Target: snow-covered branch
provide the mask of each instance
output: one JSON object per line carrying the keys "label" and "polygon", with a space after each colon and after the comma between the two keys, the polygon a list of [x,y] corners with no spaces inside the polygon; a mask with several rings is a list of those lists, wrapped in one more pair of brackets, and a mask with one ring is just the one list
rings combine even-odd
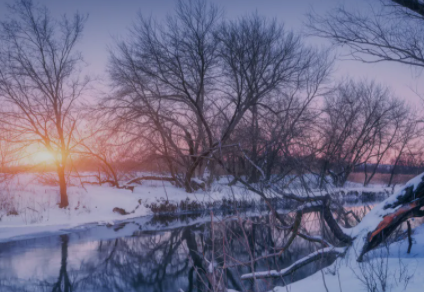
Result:
{"label": "snow-covered branch", "polygon": [[297,261],[288,267],[279,271],[273,270],[261,272],[250,273],[242,275],[242,279],[246,280],[247,279],[252,279],[254,275],[256,278],[282,277],[289,275],[298,269],[308,264],[327,256],[338,256],[344,254],[347,248],[341,248],[329,247],[327,248],[321,249]]}

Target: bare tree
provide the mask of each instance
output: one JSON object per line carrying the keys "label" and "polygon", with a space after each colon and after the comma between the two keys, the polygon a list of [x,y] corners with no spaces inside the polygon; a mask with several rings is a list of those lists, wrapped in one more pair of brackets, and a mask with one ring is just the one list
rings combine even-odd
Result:
{"label": "bare tree", "polygon": [[78,104],[78,100],[87,84],[89,79],[80,79],[79,74],[82,63],[82,55],[75,51],[75,46],[81,37],[86,17],[76,12],[71,19],[65,16],[57,20],[52,18],[46,7],[38,6],[30,0],[18,0],[8,6],[9,18],[5,21],[1,22],[0,33],[1,42],[0,47],[0,97],[2,101],[1,122],[4,126],[2,130],[14,132],[14,142],[21,144],[38,144],[54,155],[60,188],[60,207],[68,207],[67,185],[65,175],[69,156],[75,143],[79,119],[75,109]]}
{"label": "bare tree", "polygon": [[375,173],[378,166],[392,148],[400,130],[400,123],[407,113],[401,101],[393,97],[388,89],[371,82],[359,82],[347,81],[340,84],[332,93],[327,95],[325,100],[323,120],[320,122],[322,131],[320,135],[323,140],[322,145],[321,170],[320,174],[321,180],[325,180],[325,175],[330,174],[335,185],[342,186],[356,166],[374,163],[370,176],[365,178],[365,184],[369,183]]}
{"label": "bare tree", "polygon": [[376,132],[371,141],[372,146],[365,159],[364,164],[364,171],[365,175],[364,180],[364,185],[368,185],[374,176],[382,162],[387,161],[388,157],[394,150],[400,140],[406,140],[408,141],[412,138],[410,133],[412,129],[405,128],[405,121],[411,120],[412,112],[405,104],[395,97],[394,99],[389,100],[387,104],[383,104],[380,106],[385,106],[388,110],[380,119]]}
{"label": "bare tree", "polygon": [[[175,15],[167,17],[166,25],[162,26],[140,15],[138,22],[131,31],[134,39],[119,43],[116,51],[111,53],[111,61],[110,72],[113,83],[121,97],[115,100],[114,114],[123,125],[125,131],[150,143],[165,160],[171,173],[175,177],[178,168],[187,168],[187,177],[182,179],[187,191],[191,190],[191,178],[196,167],[200,162],[199,153],[213,144],[213,134],[206,114],[207,100],[211,94],[211,83],[214,76],[213,71],[216,61],[216,44],[213,37],[213,31],[220,17],[220,10],[204,1],[180,1],[177,6]],[[134,124],[143,132],[134,131]]]}
{"label": "bare tree", "polygon": [[[315,50],[305,46],[299,38],[274,21],[270,21],[257,15],[246,16],[237,21],[222,23],[219,9],[200,0],[188,2],[178,2],[175,15],[168,17],[164,27],[141,16],[138,23],[131,31],[132,39],[119,43],[115,51],[111,53],[110,74],[117,93],[107,100],[105,110],[109,112],[116,129],[127,134],[132,142],[138,139],[148,144],[166,164],[173,178],[186,188],[189,192],[193,190],[193,177],[202,177],[204,170],[212,165],[213,156],[224,148],[228,149],[232,134],[247,113],[253,113],[253,120],[257,119],[257,107],[266,106],[266,99],[280,92],[289,91],[311,80],[302,76],[314,76],[314,84],[319,84],[328,74],[331,63],[325,54],[317,54]],[[308,89],[313,91],[312,85]]]}
{"label": "bare tree", "polygon": [[[309,14],[307,24],[312,35],[328,39],[338,46],[349,49],[346,57],[366,63],[374,63],[387,61],[408,65],[419,70],[424,66],[424,45],[422,41],[424,34],[422,27],[424,11],[424,6],[422,2],[414,0],[380,0],[378,4],[370,4],[369,9],[360,12],[348,9],[344,6],[340,6],[323,15],[319,15],[313,12]],[[413,126],[416,121],[410,121],[408,126],[399,123],[398,141],[393,141],[398,155],[394,160],[395,165],[408,148],[407,144],[413,141],[412,129],[418,130],[418,125]],[[396,166],[393,166],[391,175],[390,184],[393,178]],[[418,122],[421,117],[415,117]]]}
{"label": "bare tree", "polygon": [[[266,154],[284,153],[287,157],[293,149],[292,144],[294,136],[301,136],[301,123],[304,127],[312,103],[322,92],[322,87],[325,83],[330,71],[332,63],[327,54],[304,45],[300,37],[291,32],[287,32],[284,27],[272,21],[253,15],[239,21],[230,22],[224,25],[218,34],[218,38],[223,42],[220,48],[220,54],[223,60],[224,96],[237,111],[242,112],[246,111],[247,115],[234,117],[249,123],[249,127],[245,128],[247,132],[238,132],[245,137],[245,147],[250,158],[255,165],[267,163],[268,178],[271,173],[273,159],[278,158],[265,159]],[[258,167],[251,167],[250,174],[250,182],[257,182],[259,178]],[[265,131],[264,126],[274,120],[270,134]],[[234,119],[226,118],[229,128],[233,127]]]}
{"label": "bare tree", "polygon": [[419,158],[419,150],[421,146],[419,139],[422,135],[422,129],[417,121],[416,114],[410,110],[409,114],[410,116],[403,119],[400,123],[401,130],[398,135],[396,143],[394,147],[392,155],[393,159],[390,174],[390,178],[387,186],[391,186],[399,165],[401,165],[403,160],[405,162],[411,159],[407,159],[412,156],[412,157]]}

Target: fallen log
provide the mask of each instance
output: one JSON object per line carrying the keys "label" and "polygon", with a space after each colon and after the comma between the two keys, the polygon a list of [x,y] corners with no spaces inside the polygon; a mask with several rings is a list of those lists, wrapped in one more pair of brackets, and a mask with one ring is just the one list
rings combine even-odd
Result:
{"label": "fallen log", "polygon": [[144,180],[162,181],[174,182],[176,181],[174,178],[170,177],[152,176],[141,176],[143,177],[138,177],[131,180],[126,183],[126,185],[129,185],[135,183],[139,183]]}
{"label": "fallen log", "polygon": [[[402,223],[413,217],[424,217],[424,211],[420,209],[424,208],[424,174],[422,174],[406,184],[406,187],[396,195],[386,200],[379,216],[381,218],[376,227],[368,228],[372,230],[367,232],[364,243],[357,261],[362,261],[365,254],[378,246],[388,238],[392,232],[398,228]],[[374,212],[370,212],[370,216],[375,215]]]}
{"label": "fallen log", "polygon": [[[127,187],[131,184],[136,183],[140,183],[141,181],[145,181],[149,180],[154,181],[165,181],[178,184],[177,185],[178,187],[179,183],[176,179],[171,177],[151,176],[141,176],[143,177],[138,177],[133,179],[129,181],[125,184]],[[206,186],[205,182],[196,179],[192,179],[191,181],[191,185],[194,190],[196,190],[200,189],[205,190]]]}
{"label": "fallen log", "polygon": [[[410,218],[415,217],[424,217],[424,173],[409,181],[403,189],[396,194],[388,198],[369,212],[357,226],[350,228],[341,228],[337,221],[333,216],[330,206],[332,201],[328,196],[314,197],[307,200],[303,199],[304,204],[297,208],[297,214],[303,214],[311,212],[321,212],[323,218],[329,228],[335,236],[344,247],[334,247],[329,243],[321,238],[302,234],[296,231],[297,235],[304,239],[322,244],[323,248],[297,261],[290,266],[279,271],[275,270],[255,272],[243,275],[241,279],[253,279],[288,276],[300,268],[308,264],[328,256],[342,256],[348,251],[354,252],[356,257],[356,251],[361,251],[357,261],[362,261],[365,254],[378,246],[388,238],[393,231]],[[267,256],[279,256],[281,253],[273,254]],[[264,257],[260,257],[251,261],[254,262]],[[412,240],[408,239],[411,247]],[[301,220],[301,217],[296,219]]]}
{"label": "fallen log", "polygon": [[245,274],[240,277],[244,280],[256,278],[257,279],[275,277],[282,277],[287,276],[291,274],[302,267],[308,264],[316,261],[323,258],[331,256],[339,256],[345,253],[346,249],[344,248],[327,247],[316,251],[301,259],[297,261],[288,267],[279,271],[274,270],[259,272]]}

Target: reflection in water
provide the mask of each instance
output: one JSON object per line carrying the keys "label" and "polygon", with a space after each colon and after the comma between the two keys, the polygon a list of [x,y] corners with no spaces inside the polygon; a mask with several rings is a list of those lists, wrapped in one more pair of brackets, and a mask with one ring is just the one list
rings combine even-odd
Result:
{"label": "reflection in water", "polygon": [[53,285],[53,287],[52,291],[55,292],[68,292],[72,291],[72,286],[70,282],[68,273],[67,269],[68,249],[69,236],[65,234],[66,235],[61,235],[60,238],[62,242],[61,247],[61,263],[58,281]]}
{"label": "reflection in water", "polygon": [[[251,272],[252,266],[255,271],[285,268],[298,259],[320,247],[298,237],[288,250],[279,256],[267,257],[251,264],[239,264],[248,262],[254,257],[264,256],[278,252],[276,247],[283,246],[286,238],[287,231],[273,224],[271,217],[267,215],[239,218],[226,216],[225,220],[214,217],[213,225],[210,217],[195,218],[191,215],[183,217],[154,218],[146,224],[145,219],[138,219],[113,226],[98,226],[64,235],[25,240],[0,244],[0,291],[52,291],[56,292],[83,291],[179,291],[208,291],[212,284],[228,287],[241,291],[263,290],[270,289],[277,284],[282,284],[297,280],[312,274],[319,268],[330,263],[332,259],[324,259],[304,267],[284,279],[267,279],[259,280],[257,288],[252,281],[240,281],[241,274]],[[302,232],[310,234],[327,234],[318,214],[310,214]],[[162,226],[169,225],[168,230],[155,230],[158,223]],[[151,230],[145,230],[150,223]],[[217,268],[211,271],[211,265]],[[291,213],[286,218],[290,220]],[[328,238],[331,242],[336,239]]]}

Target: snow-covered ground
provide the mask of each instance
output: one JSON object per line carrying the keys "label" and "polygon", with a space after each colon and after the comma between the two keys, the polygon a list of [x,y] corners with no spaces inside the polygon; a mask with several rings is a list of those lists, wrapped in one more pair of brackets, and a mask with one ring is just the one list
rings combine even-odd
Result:
{"label": "snow-covered ground", "polygon": [[[65,209],[58,208],[59,199],[58,186],[47,186],[39,183],[34,174],[24,174],[16,177],[11,181],[3,185],[0,194],[0,242],[25,236],[28,237],[71,228],[81,225],[91,223],[107,224],[114,221],[143,216],[152,214],[151,210],[145,206],[155,203],[159,203],[168,200],[172,202],[180,202],[188,198],[190,201],[209,202],[220,200],[225,197],[229,198],[234,196],[238,199],[258,199],[257,196],[237,187],[235,193],[219,184],[214,185],[210,191],[199,191],[189,194],[182,189],[174,187],[169,182],[147,181],[140,186],[136,186],[133,192],[125,189],[117,189],[109,186],[87,185],[83,188],[79,186],[68,187],[69,207]],[[120,208],[131,214],[125,215],[113,212],[113,208]]]}
{"label": "snow-covered ground", "polygon": [[[57,187],[40,183],[34,174],[22,174],[1,185],[0,198],[0,242],[47,235],[73,229],[89,228],[90,224],[113,225],[115,221],[127,220],[131,218],[152,215],[149,204],[166,201],[179,202],[187,199],[204,203],[227,199],[259,200],[258,196],[237,185],[232,188],[228,187],[228,178],[214,183],[210,191],[199,191],[189,194],[167,182],[153,181],[146,181],[141,185],[136,185],[134,191],[113,188],[109,186],[87,185],[83,188],[76,183],[69,187],[68,192],[70,206],[66,209],[58,208],[59,196]],[[291,291],[422,291],[424,275],[424,226],[416,227],[413,235],[414,243],[411,254],[406,254],[408,242],[405,240],[392,244],[389,248],[383,247],[369,253],[371,259],[357,264],[355,250],[351,248],[345,257],[341,257],[332,265],[303,280],[294,283],[286,287],[275,287],[274,292]],[[397,195],[393,195],[369,213],[365,220],[350,230],[344,230],[351,236],[361,238],[363,232],[374,228],[386,211],[382,209],[383,205],[394,199]],[[385,191],[382,186],[376,185],[364,188],[357,184],[349,183],[343,191]],[[113,212],[113,208],[120,208],[131,214],[123,215]],[[126,227],[120,231],[124,236],[131,235],[133,231]],[[140,218],[138,223],[148,225],[149,220]],[[415,186],[420,182],[420,178],[408,183]],[[209,219],[199,218],[197,223]],[[375,286],[373,290],[368,290],[367,286]],[[339,191],[333,187],[332,191]],[[296,191],[295,185],[292,191]],[[385,290],[381,286],[386,285]]]}
{"label": "snow-covered ground", "polygon": [[368,291],[372,292],[387,291],[409,291],[414,292],[423,291],[424,283],[424,224],[419,224],[413,231],[414,244],[411,253],[407,254],[409,242],[407,238],[391,244],[382,244],[376,249],[371,251],[365,256],[364,261],[358,262],[357,260],[365,240],[367,240],[369,232],[376,230],[386,215],[391,214],[402,209],[402,206],[392,207],[399,197],[404,196],[408,187],[414,190],[421,188],[424,178],[424,174],[420,174],[405,184],[404,188],[395,193],[382,202],[376,205],[363,219],[360,223],[352,228],[344,229],[344,232],[354,238],[352,245],[347,248],[346,255],[337,259],[331,266],[320,271],[309,277],[285,287],[277,287],[272,291],[276,292],[291,291],[313,292],[326,291]]}
{"label": "snow-covered ground", "polygon": [[[168,182],[154,181],[144,181],[142,185],[135,185],[134,191],[123,189],[117,189],[109,186],[87,185],[82,189],[76,178],[68,189],[69,205],[67,209],[58,209],[59,197],[57,186],[51,186],[41,183],[36,174],[20,174],[0,186],[0,242],[18,238],[36,236],[71,228],[85,224],[92,223],[108,224],[114,221],[143,216],[151,215],[152,211],[148,206],[154,203],[159,204],[167,200],[176,203],[186,200],[208,203],[219,201],[224,198],[242,200],[259,200],[259,196],[246,190],[241,186],[228,187],[229,178],[223,178],[214,184],[208,192],[200,190],[190,194],[180,188],[176,188]],[[352,191],[377,190],[383,190],[382,186],[371,186],[365,189],[358,184],[350,184],[348,189]],[[112,210],[118,207],[131,214],[122,215]]]}
{"label": "snow-covered ground", "polygon": [[413,229],[413,244],[410,255],[407,253],[408,247],[408,241],[407,239],[391,244],[388,248],[385,246],[369,253],[370,259],[359,264],[353,257],[340,258],[333,264],[329,267],[317,272],[311,276],[285,287],[276,287],[272,292],[284,292],[289,291],[298,292],[316,292],[339,291],[347,292],[368,291],[384,291],[399,292],[403,291],[414,292],[419,292],[423,291],[424,285],[424,224]]}

